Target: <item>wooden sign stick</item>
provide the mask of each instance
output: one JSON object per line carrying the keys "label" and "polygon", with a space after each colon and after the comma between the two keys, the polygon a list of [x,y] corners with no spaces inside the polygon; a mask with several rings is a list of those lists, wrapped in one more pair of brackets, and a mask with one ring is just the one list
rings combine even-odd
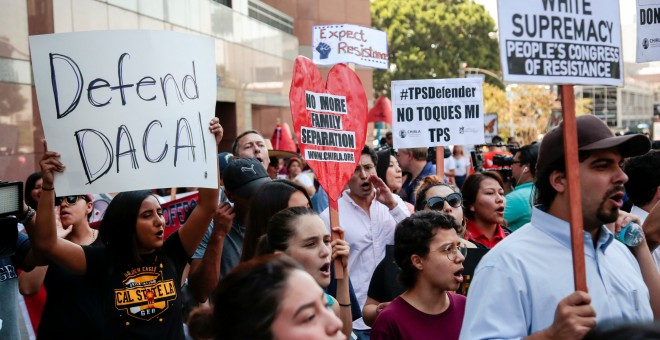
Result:
{"label": "wooden sign stick", "polygon": [[574,279],[575,290],[587,292],[586,276],[585,267],[583,228],[583,221],[579,175],[579,166],[577,144],[577,134],[575,114],[575,99],[572,85],[560,85],[561,89],[561,99],[563,119],[563,135],[564,149],[569,198],[568,202],[570,215],[571,241],[573,263]]}
{"label": "wooden sign stick", "polygon": [[436,174],[440,180],[444,182],[444,147],[440,146],[439,146],[437,147],[436,148]]}
{"label": "wooden sign stick", "polygon": [[[339,226],[339,222],[338,201],[329,196],[329,217],[331,229],[335,227]],[[341,259],[335,259],[334,262],[335,275],[335,279],[343,279],[344,277],[343,265],[342,264]],[[334,231],[332,231],[331,239],[333,240],[337,239],[341,239],[340,235]]]}
{"label": "wooden sign stick", "polygon": [[172,187],[171,190],[170,196],[170,200],[173,201],[176,199],[177,191],[177,187]]}

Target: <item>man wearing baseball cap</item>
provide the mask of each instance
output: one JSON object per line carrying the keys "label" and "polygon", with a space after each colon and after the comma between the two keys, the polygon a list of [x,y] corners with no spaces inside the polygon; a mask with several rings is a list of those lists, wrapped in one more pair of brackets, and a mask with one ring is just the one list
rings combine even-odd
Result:
{"label": "man wearing baseball cap", "polygon": [[620,166],[625,158],[646,153],[650,148],[650,140],[642,135],[614,136],[607,126],[593,115],[576,117],[579,160],[579,175],[583,218],[586,279],[589,292],[574,292],[574,286],[569,219],[569,199],[563,143],[563,123],[544,136],[540,146],[535,183],[537,189],[536,204],[530,222],[505,239],[488,253],[479,264],[470,287],[461,335],[461,339],[512,338],[581,338],[600,321],[614,319],[626,322],[644,322],[653,320],[649,292],[643,280],[638,263],[626,246],[617,240],[605,225],[616,221],[623,201],[624,187],[627,177]]}
{"label": "man wearing baseball cap", "polygon": [[233,203],[233,207],[227,202],[221,203],[210,226],[192,258],[189,280],[189,285],[194,296],[199,302],[204,302],[215,288],[219,278],[223,277],[233,269],[239,262],[245,231],[245,221],[253,194],[264,184],[271,181],[262,163],[256,158],[233,158],[222,171],[221,175],[227,197]]}

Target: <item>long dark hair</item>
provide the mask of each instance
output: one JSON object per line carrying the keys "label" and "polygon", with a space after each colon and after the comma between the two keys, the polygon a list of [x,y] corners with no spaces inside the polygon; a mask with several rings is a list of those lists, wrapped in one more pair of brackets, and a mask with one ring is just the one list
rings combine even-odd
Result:
{"label": "long dark hair", "polygon": [[259,238],[267,232],[267,225],[270,218],[278,212],[288,207],[288,202],[290,198],[296,191],[300,191],[308,200],[310,207],[312,206],[311,200],[305,189],[301,186],[289,180],[274,180],[261,186],[251,201],[246,224],[246,231],[243,244],[240,261],[243,262],[251,259],[256,255]]}
{"label": "long dark hair", "polygon": [[38,180],[42,178],[41,172],[35,172],[28,176],[25,182],[24,193],[24,199],[27,205],[33,209],[37,209],[38,202],[34,200],[31,196],[31,192],[35,187]]}
{"label": "long dark hair", "polygon": [[281,211],[272,216],[267,225],[267,233],[260,240],[257,252],[258,255],[262,255],[272,253],[276,251],[286,251],[289,246],[289,241],[295,233],[296,229],[294,222],[300,217],[306,215],[311,215],[318,216],[318,214],[312,209],[304,207],[292,207]]}
{"label": "long dark hair", "polygon": [[489,178],[495,180],[503,189],[504,185],[502,178],[497,172],[493,171],[485,171],[483,172],[476,172],[468,177],[463,185],[462,189],[464,212],[464,214],[468,219],[473,220],[475,219],[475,212],[471,211],[470,208],[476,202],[478,195],[481,182]]}
{"label": "long dark hair", "polygon": [[114,257],[115,263],[120,264],[133,265],[141,263],[141,258],[138,250],[136,230],[136,224],[142,202],[148,197],[153,195],[150,191],[146,190],[140,191],[132,191],[122,192],[115,196],[107,208],[100,226],[100,236],[103,242]]}
{"label": "long dark hair", "polygon": [[387,148],[377,152],[377,159],[376,170],[377,176],[385,182],[385,184],[389,186],[386,180],[386,174],[390,164],[391,152],[389,148]]}
{"label": "long dark hair", "polygon": [[225,277],[221,281],[213,296],[214,313],[213,319],[215,338],[219,340],[258,339],[273,340],[271,326],[277,315],[286,290],[287,279],[294,270],[303,270],[295,261],[283,254],[275,254],[256,258],[240,264]]}

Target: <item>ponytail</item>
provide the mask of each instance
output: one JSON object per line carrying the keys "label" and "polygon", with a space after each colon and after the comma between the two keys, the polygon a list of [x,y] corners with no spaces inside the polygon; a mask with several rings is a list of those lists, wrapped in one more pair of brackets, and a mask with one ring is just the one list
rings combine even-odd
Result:
{"label": "ponytail", "polygon": [[275,252],[275,249],[273,249],[268,240],[268,234],[264,234],[259,237],[256,249],[255,257],[263,256],[264,255],[271,254]]}

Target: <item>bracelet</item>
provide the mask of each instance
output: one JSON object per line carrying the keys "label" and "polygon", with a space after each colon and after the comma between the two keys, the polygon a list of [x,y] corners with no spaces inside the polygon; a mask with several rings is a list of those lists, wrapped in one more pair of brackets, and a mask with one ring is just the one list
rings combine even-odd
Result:
{"label": "bracelet", "polygon": [[345,304],[339,303],[338,301],[339,306],[344,307],[350,307],[351,305],[351,303]]}
{"label": "bracelet", "polygon": [[49,188],[42,186],[41,190],[46,191],[53,191],[54,189],[54,187]]}
{"label": "bracelet", "polygon": [[28,210],[24,217],[19,222],[24,225],[26,225],[29,221],[33,220],[32,219],[36,214],[36,212],[32,207],[28,206]]}

